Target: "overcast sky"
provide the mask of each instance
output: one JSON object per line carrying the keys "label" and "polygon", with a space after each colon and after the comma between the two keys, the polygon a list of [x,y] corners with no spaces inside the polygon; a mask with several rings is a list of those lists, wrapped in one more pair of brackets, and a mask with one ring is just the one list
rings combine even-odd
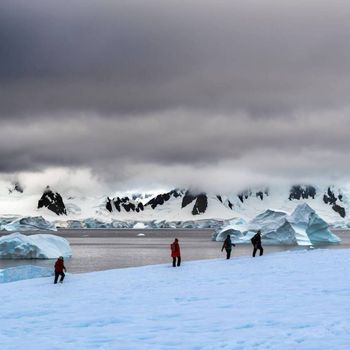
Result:
{"label": "overcast sky", "polygon": [[[347,1],[297,0],[238,0],[234,1],[178,0],[109,0],[0,0],[0,172],[8,178],[31,174],[55,183],[66,171],[68,184],[70,174],[85,171],[93,177],[106,183],[113,189],[196,186],[218,190],[229,190],[254,185],[282,182],[324,182],[349,181],[350,79],[350,5]],[[81,176],[82,182],[89,183],[85,176]]]}

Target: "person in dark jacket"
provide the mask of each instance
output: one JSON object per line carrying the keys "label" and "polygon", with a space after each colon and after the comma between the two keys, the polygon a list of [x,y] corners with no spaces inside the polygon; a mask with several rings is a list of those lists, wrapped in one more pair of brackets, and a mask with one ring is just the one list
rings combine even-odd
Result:
{"label": "person in dark jacket", "polygon": [[66,271],[66,267],[64,265],[64,259],[61,255],[57,260],[54,267],[55,267],[55,275],[54,284],[57,284],[58,279],[59,275],[60,277],[61,275],[59,283],[63,283],[63,282],[65,275],[64,271]]}
{"label": "person in dark jacket", "polygon": [[231,252],[232,250],[232,246],[236,246],[234,245],[236,244],[232,243],[230,235],[227,235],[227,236],[223,244],[221,251],[226,250],[226,259],[230,259]]}
{"label": "person in dark jacket", "polygon": [[170,246],[171,252],[171,256],[173,259],[173,267],[180,266],[181,262],[181,256],[179,243],[177,238],[176,237],[174,241]]}
{"label": "person in dark jacket", "polygon": [[252,256],[255,257],[257,251],[259,248],[260,254],[261,257],[263,254],[263,250],[261,240],[261,232],[259,229],[256,234],[252,237],[251,241],[254,247]]}

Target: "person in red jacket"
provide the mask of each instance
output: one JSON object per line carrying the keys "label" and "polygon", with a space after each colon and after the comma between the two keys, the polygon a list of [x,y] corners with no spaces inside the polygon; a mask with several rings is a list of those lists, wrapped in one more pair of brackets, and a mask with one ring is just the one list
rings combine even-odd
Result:
{"label": "person in red jacket", "polygon": [[64,283],[63,282],[65,275],[64,271],[66,271],[66,267],[64,265],[64,259],[61,255],[57,260],[54,267],[55,267],[55,277],[54,284],[57,284],[58,278],[60,275],[61,277],[59,282],[62,283]]}
{"label": "person in red jacket", "polygon": [[[171,252],[171,256],[173,259],[173,267],[178,266],[180,266],[181,262],[180,246],[179,245],[178,240],[176,237],[174,241],[170,246]],[[176,262],[177,259],[177,264]]]}

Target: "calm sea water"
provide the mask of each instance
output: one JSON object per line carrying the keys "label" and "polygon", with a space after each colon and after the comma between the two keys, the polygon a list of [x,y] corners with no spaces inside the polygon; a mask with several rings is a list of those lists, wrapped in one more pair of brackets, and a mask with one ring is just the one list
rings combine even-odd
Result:
{"label": "calm sea water", "polygon": [[[194,260],[225,258],[225,253],[221,251],[222,242],[211,242],[212,230],[182,230],[178,229],[154,230],[97,230],[91,229],[89,230],[59,230],[56,234],[64,237],[69,240],[73,253],[73,257],[66,260],[66,266],[69,272],[75,273],[96,271],[110,269],[155,264],[170,263],[170,244],[176,236],[181,246],[181,253],[183,262]],[[54,264],[54,260],[0,260],[0,268],[29,264],[50,267]],[[350,231],[336,230],[333,231],[343,239],[342,243],[338,245],[323,245],[318,248],[350,248]],[[250,256],[252,252],[252,245],[237,245],[232,252],[232,259],[238,256]],[[300,249],[309,249],[304,247],[278,246],[264,246],[264,254],[281,251]]]}

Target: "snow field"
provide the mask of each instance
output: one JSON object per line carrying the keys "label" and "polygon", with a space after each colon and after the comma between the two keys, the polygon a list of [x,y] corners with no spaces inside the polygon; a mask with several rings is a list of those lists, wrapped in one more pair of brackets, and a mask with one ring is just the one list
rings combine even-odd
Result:
{"label": "snow field", "polygon": [[73,275],[68,275],[63,285],[53,285],[52,277],[2,284],[0,290],[0,348],[8,350],[17,349],[105,349],[131,350],[140,349],[280,349],[338,349],[348,349],[350,342],[350,252],[346,250],[315,250],[278,253],[255,258],[248,257],[234,258],[230,260],[213,260],[186,262],[179,268],[173,268],[168,265],[158,265]]}

